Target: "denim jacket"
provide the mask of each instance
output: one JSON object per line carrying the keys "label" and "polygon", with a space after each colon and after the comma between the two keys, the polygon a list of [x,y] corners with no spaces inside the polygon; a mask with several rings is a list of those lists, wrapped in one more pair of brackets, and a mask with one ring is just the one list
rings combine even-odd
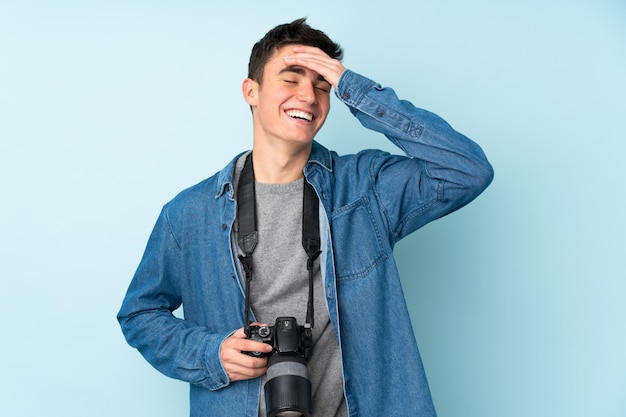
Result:
{"label": "denim jacket", "polygon": [[[320,262],[328,311],[340,347],[344,379],[344,391],[351,417],[436,416],[393,256],[393,247],[400,239],[431,221],[462,207],[480,194],[492,180],[493,170],[479,146],[453,129],[441,118],[398,98],[393,91],[347,69],[340,79],[336,94],[365,127],[382,133],[406,154],[394,155],[376,150],[366,150],[354,155],[340,156],[315,142],[303,174],[319,194],[322,252]],[[182,192],[163,207],[118,315],[125,337],[153,366],[164,374],[190,383],[190,416],[257,416],[261,380],[230,381],[219,360],[219,350],[224,339],[243,325],[244,294],[241,282],[242,273],[233,236],[236,205],[232,180],[236,157],[219,173]],[[178,318],[171,313],[182,305],[185,319]]]}

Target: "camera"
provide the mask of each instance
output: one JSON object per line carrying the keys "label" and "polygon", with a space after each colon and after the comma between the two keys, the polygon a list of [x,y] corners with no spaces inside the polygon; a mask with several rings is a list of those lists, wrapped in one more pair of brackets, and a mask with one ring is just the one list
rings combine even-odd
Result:
{"label": "camera", "polygon": [[267,380],[264,387],[267,417],[311,417],[311,385],[308,375],[307,360],[311,351],[312,345],[311,329],[298,325],[295,317],[278,317],[274,326],[250,326],[248,338],[271,345],[273,349],[270,353],[250,352],[245,353],[254,356],[269,356],[267,374]]}

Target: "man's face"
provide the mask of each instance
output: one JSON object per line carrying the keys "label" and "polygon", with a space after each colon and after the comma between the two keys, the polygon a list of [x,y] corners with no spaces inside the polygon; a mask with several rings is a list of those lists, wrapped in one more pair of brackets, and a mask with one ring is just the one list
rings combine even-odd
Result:
{"label": "man's face", "polygon": [[279,49],[265,65],[263,79],[261,84],[249,79],[244,81],[243,90],[246,101],[252,106],[254,118],[254,137],[255,143],[281,146],[286,144],[298,146],[304,145],[308,146],[324,123],[330,108],[330,97],[331,85],[316,72],[301,66],[287,66],[284,62],[283,57],[292,53],[294,45],[288,45]]}

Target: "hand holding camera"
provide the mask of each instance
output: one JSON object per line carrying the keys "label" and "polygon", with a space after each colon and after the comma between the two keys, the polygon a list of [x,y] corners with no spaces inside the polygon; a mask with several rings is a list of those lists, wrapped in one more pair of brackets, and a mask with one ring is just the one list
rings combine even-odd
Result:
{"label": "hand holding camera", "polygon": [[273,327],[256,323],[249,326],[249,339],[242,327],[225,340],[220,351],[222,363],[231,381],[255,378],[267,373],[267,382],[264,386],[268,413],[277,416],[310,416],[311,404],[311,384],[308,378],[307,360],[311,350],[312,340],[310,328],[299,326],[294,317],[278,317]]}
{"label": "hand holding camera", "polygon": [[[247,338],[243,328],[241,328],[234,333],[223,342],[220,352],[220,358],[225,371],[231,381],[245,380],[258,377],[264,375],[267,370],[267,356],[272,352],[273,348],[267,344]],[[250,356],[241,352],[261,352],[263,355],[255,356]]]}

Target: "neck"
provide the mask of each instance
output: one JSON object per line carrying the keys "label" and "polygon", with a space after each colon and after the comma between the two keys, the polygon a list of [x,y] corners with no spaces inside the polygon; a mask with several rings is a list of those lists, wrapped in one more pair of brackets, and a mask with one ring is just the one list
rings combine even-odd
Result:
{"label": "neck", "polygon": [[267,151],[263,148],[253,147],[253,160],[255,176],[255,180],[262,183],[273,184],[278,184],[291,182],[299,179],[303,177],[303,170],[308,160],[310,153],[310,145],[309,148],[293,154],[287,153],[274,152],[271,150]]}

